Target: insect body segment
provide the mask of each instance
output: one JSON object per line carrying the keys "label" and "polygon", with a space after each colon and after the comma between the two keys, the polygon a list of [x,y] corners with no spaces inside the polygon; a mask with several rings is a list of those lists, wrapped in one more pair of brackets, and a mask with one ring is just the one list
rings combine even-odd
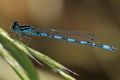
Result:
{"label": "insect body segment", "polygon": [[58,39],[63,39],[63,36],[57,35],[53,35],[53,38]]}
{"label": "insect body segment", "polygon": [[85,41],[81,41],[78,43],[87,45],[92,46],[93,46],[105,49],[109,51],[115,51],[117,49],[115,47],[103,44],[98,44],[90,42]]}
{"label": "insect body segment", "polygon": [[[53,32],[55,31],[51,32],[54,34],[52,34],[48,32],[44,32],[39,30],[39,31],[35,28],[29,25],[27,26],[21,26],[17,23],[19,22],[14,22],[12,26],[11,27],[11,31],[14,32],[18,33],[22,35],[29,36],[36,36],[41,37],[39,36],[43,37],[47,37],[56,39],[60,40],[64,40],[68,42],[77,43],[79,44],[92,46],[101,48],[105,49],[109,51],[114,51],[117,49],[112,46],[107,45],[103,44],[97,44],[93,42],[86,41],[82,40],[78,40],[78,39],[66,36],[56,33]],[[92,36],[93,34],[88,33]]]}

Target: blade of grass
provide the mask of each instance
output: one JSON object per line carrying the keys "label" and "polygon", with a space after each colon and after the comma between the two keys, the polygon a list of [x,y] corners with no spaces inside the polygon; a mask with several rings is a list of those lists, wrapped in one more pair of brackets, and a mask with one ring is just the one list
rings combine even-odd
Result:
{"label": "blade of grass", "polygon": [[10,54],[2,45],[1,43],[0,45],[0,50],[1,48],[0,52],[7,62],[9,65],[10,63],[10,65],[19,76],[22,80],[29,80],[31,79],[27,76],[25,71],[19,64]]}
{"label": "blade of grass", "polygon": [[[31,79],[29,80],[38,80],[38,77],[37,72],[34,66],[24,51],[19,48],[15,45],[13,44],[14,40],[12,43],[9,39],[10,39],[6,32],[4,30],[0,29],[0,42],[5,49],[10,53],[11,57],[13,57],[20,65],[25,71],[27,76]],[[17,74],[22,76],[24,75],[21,74]],[[3,55],[4,57],[4,53],[2,53]],[[25,79],[24,79],[22,80],[27,80]]]}
{"label": "blade of grass", "polygon": [[[5,37],[3,38],[7,38],[6,39],[10,41],[8,42],[10,42],[12,46],[16,46],[19,50],[20,48],[20,51],[23,51],[20,53],[24,53],[30,56],[33,55],[31,56],[35,57],[40,61],[42,61],[42,63],[46,64],[48,67],[55,70],[61,75],[66,79],[64,80],[76,80],[76,79],[69,75],[68,72],[71,72],[77,75],[79,74],[76,74],[76,73],[72,71],[60,64],[49,57],[31,48],[27,46],[22,43],[17,41],[15,43],[14,40],[11,38],[10,38],[4,30],[0,29],[0,34],[3,36]],[[3,33],[1,34],[1,30]],[[66,72],[67,70],[67,74]],[[7,46],[6,47],[7,49]]]}

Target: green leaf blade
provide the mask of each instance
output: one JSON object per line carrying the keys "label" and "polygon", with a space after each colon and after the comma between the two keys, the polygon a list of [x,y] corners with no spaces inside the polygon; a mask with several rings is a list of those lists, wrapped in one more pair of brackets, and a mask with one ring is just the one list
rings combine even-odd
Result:
{"label": "green leaf blade", "polygon": [[[0,29],[1,33],[0,31],[0,42],[2,45],[10,55],[9,56],[13,57],[20,65],[25,71],[27,76],[31,79],[29,80],[38,80],[38,77],[37,72],[34,66],[24,51],[22,50],[14,44],[13,43],[13,42],[9,40],[9,38],[6,34],[2,29]],[[22,77],[22,74],[18,74],[21,75]],[[2,52],[3,56],[4,56],[4,55]],[[25,80],[27,79],[22,79]],[[17,70],[16,68],[15,70]],[[19,70],[18,72],[20,72]]]}

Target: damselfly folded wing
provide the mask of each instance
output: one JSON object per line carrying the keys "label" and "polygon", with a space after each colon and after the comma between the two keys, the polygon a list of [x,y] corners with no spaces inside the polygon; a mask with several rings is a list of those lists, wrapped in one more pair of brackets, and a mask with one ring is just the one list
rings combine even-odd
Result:
{"label": "damselfly folded wing", "polygon": [[[93,33],[88,32],[84,31],[73,31],[63,30],[51,28],[46,29],[44,30],[43,28],[43,32],[46,32],[50,34],[55,34],[53,35],[57,34],[62,35],[66,37],[73,37],[77,39],[83,40],[92,41],[96,40],[96,35]],[[41,30],[42,30],[42,29],[41,28]]]}

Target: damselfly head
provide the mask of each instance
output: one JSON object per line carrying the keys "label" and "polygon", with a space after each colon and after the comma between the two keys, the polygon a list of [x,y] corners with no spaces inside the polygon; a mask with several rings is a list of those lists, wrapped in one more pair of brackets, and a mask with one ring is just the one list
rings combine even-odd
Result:
{"label": "damselfly head", "polygon": [[19,27],[19,26],[18,22],[13,22],[13,23],[10,28],[11,28],[12,31],[14,31],[18,29]]}
{"label": "damselfly head", "polygon": [[111,49],[113,52],[116,51],[117,48],[112,46]]}

